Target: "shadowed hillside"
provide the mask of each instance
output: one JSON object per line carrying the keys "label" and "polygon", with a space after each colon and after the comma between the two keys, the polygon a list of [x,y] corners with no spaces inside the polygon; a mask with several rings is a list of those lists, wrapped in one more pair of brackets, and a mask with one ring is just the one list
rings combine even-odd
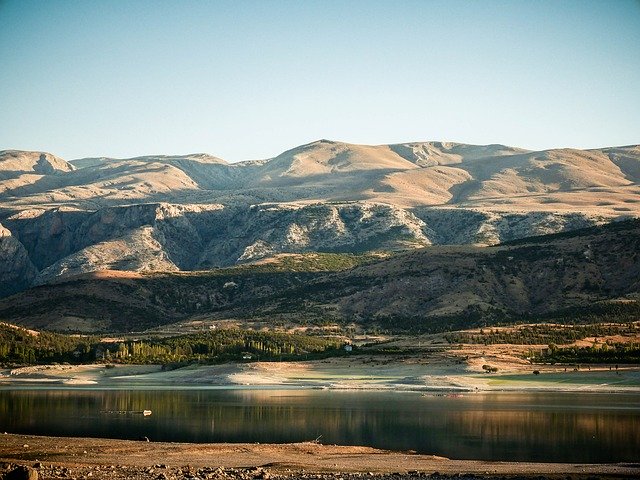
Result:
{"label": "shadowed hillside", "polygon": [[353,322],[398,330],[434,330],[528,319],[563,319],[569,321],[619,320],[628,321],[639,316],[640,272],[640,221],[627,221],[570,233],[529,239],[514,244],[491,247],[431,247],[380,259],[373,256],[320,255],[286,256],[258,264],[206,272],[174,273],[134,273],[104,272],[61,280],[57,283],[38,287],[0,301],[0,318],[11,323],[42,329],[94,331],[137,331],[188,319],[231,320],[294,323]]}

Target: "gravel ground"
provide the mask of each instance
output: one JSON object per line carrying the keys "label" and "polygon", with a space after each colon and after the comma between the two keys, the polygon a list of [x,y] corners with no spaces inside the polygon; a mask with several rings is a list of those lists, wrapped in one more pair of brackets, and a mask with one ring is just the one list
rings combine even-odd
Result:
{"label": "gravel ground", "polygon": [[311,479],[324,480],[360,480],[367,479],[384,480],[429,478],[436,479],[460,478],[465,479],[507,478],[512,479],[550,478],[555,479],[640,478],[640,464],[578,464],[498,462],[451,460],[445,458],[404,452],[393,452],[363,447],[343,447],[311,443],[291,444],[199,444],[167,443],[102,439],[30,436],[0,434],[0,474],[8,480],[27,480],[27,476],[18,477],[10,473],[20,466],[27,466],[31,472],[37,474],[38,479],[92,480],[123,479],[180,480],[234,479],[243,480]]}
{"label": "gravel ground", "polygon": [[[633,476],[621,475],[591,475],[586,476],[544,475],[515,475],[501,476],[466,474],[449,474],[418,472],[374,473],[330,472],[318,473],[292,470],[275,473],[266,468],[258,467],[243,469],[216,467],[218,468],[195,468],[190,466],[172,467],[161,464],[145,467],[116,465],[108,466],[86,466],[66,467],[38,462],[27,468],[38,473],[38,480],[77,480],[81,479],[102,480],[145,480],[149,479],[158,480],[285,480],[294,479],[317,480],[415,480],[422,479],[443,480],[447,479],[472,480],[509,479],[513,480],[559,478],[565,479],[578,478],[621,478],[638,478]],[[17,468],[24,470],[20,464],[2,463],[0,467],[0,474],[6,475]]]}

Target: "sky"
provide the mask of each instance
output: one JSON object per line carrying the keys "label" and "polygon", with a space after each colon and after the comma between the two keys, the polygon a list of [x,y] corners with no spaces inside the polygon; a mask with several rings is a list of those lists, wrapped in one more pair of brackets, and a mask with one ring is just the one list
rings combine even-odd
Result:
{"label": "sky", "polygon": [[86,0],[0,0],[0,148],[48,151],[68,160],[93,156],[129,157],[138,155],[206,152],[230,161],[269,158],[295,146],[323,138],[353,143],[376,144],[437,140],[479,144],[499,143],[533,149],[566,147],[589,148],[640,143],[640,0],[439,1],[313,0],[302,1]]}

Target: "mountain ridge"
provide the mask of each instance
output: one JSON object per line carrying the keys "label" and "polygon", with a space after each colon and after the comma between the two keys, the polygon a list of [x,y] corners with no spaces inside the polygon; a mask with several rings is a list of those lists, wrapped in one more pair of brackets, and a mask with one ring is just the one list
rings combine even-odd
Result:
{"label": "mountain ridge", "polygon": [[19,287],[45,283],[67,275],[105,269],[144,271],[156,269],[196,270],[230,266],[285,253],[324,252],[401,251],[433,245],[490,245],[527,236],[553,233],[640,216],[640,145],[585,150],[561,149],[533,151],[496,144],[479,146],[450,142],[411,142],[387,145],[359,145],[322,139],[290,149],[270,159],[230,163],[208,154],[154,155],[124,159],[86,158],[68,162],[43,152],[0,151],[0,222],[9,233],[0,245],[0,258],[9,258],[9,252],[23,252],[16,261],[3,260],[7,278],[29,277]]}
{"label": "mountain ridge", "polygon": [[[39,204],[48,206],[70,204],[83,208],[148,201],[151,196],[165,195],[170,203],[232,203],[242,194],[250,203],[277,202],[364,200],[409,207],[477,204],[485,209],[543,208],[546,202],[556,209],[577,210],[585,203],[578,193],[587,196],[594,209],[608,210],[592,201],[603,188],[615,196],[612,206],[633,211],[639,210],[626,197],[638,193],[640,149],[637,145],[586,150],[566,149],[531,151],[497,144],[480,146],[446,142],[417,142],[389,145],[360,145],[320,140],[288,150],[270,159],[231,163],[207,154],[173,155],[155,155],[125,159],[85,158],[65,163],[70,169],[58,178],[34,179],[26,178],[0,189],[0,199],[11,208],[18,209]],[[0,175],[8,163],[0,154]],[[73,167],[74,162],[83,168]]]}

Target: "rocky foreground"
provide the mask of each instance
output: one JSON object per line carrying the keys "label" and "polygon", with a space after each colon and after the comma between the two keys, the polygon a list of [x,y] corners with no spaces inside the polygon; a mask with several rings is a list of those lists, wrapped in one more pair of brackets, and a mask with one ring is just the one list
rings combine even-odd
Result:
{"label": "rocky foreground", "polygon": [[5,434],[0,437],[0,474],[6,479],[63,479],[67,480],[88,479],[153,479],[157,480],[208,479],[237,479],[241,480],[302,478],[307,479],[379,480],[433,478],[512,478],[639,478],[640,464],[570,464],[498,462],[455,460],[409,452],[393,452],[364,447],[349,447],[322,445],[312,442],[295,444],[194,444],[78,438],[44,437]]}
{"label": "rocky foreground", "polygon": [[[368,479],[383,480],[391,480],[400,479],[407,480],[428,478],[433,480],[446,479],[458,479],[462,480],[502,478],[508,478],[512,480],[535,478],[539,479],[552,478],[600,478],[591,474],[566,476],[560,475],[506,475],[447,474],[412,471],[404,473],[400,472],[390,473],[354,473],[334,472],[314,473],[303,471],[290,471],[279,474],[270,473],[270,470],[258,467],[245,469],[225,468],[195,468],[188,466],[171,468],[160,464],[148,467],[138,467],[116,466],[102,468],[98,467],[80,467],[72,468],[40,465],[36,468],[19,465],[4,464],[5,478],[9,480],[26,479],[30,480],[47,479],[77,479],[81,478],[102,479],[152,479],[163,480],[230,479],[239,480],[268,479],[289,479],[294,478],[314,480],[364,480]],[[605,476],[609,478],[636,478],[634,475],[614,474]]]}
{"label": "rocky foreground", "polygon": [[[357,480],[366,479],[386,480],[399,479],[418,479],[422,478],[439,479],[455,478],[460,479],[497,478],[501,477],[470,474],[457,474],[451,475],[413,471],[405,473],[398,472],[392,473],[352,473],[336,472],[312,473],[302,470],[296,471],[290,470],[276,474],[267,469],[261,467],[249,468],[232,468],[216,467],[195,468],[190,466],[176,467],[169,467],[162,464],[146,467],[121,466],[123,465],[100,467],[78,467],[72,468],[36,463],[35,467],[6,463],[2,466],[7,480],[26,479],[30,480],[45,479],[77,479],[81,478],[102,479],[154,479],[161,480],[232,479],[237,480],[301,478],[322,480],[327,479]],[[530,478],[526,476],[510,476],[511,478]]]}

